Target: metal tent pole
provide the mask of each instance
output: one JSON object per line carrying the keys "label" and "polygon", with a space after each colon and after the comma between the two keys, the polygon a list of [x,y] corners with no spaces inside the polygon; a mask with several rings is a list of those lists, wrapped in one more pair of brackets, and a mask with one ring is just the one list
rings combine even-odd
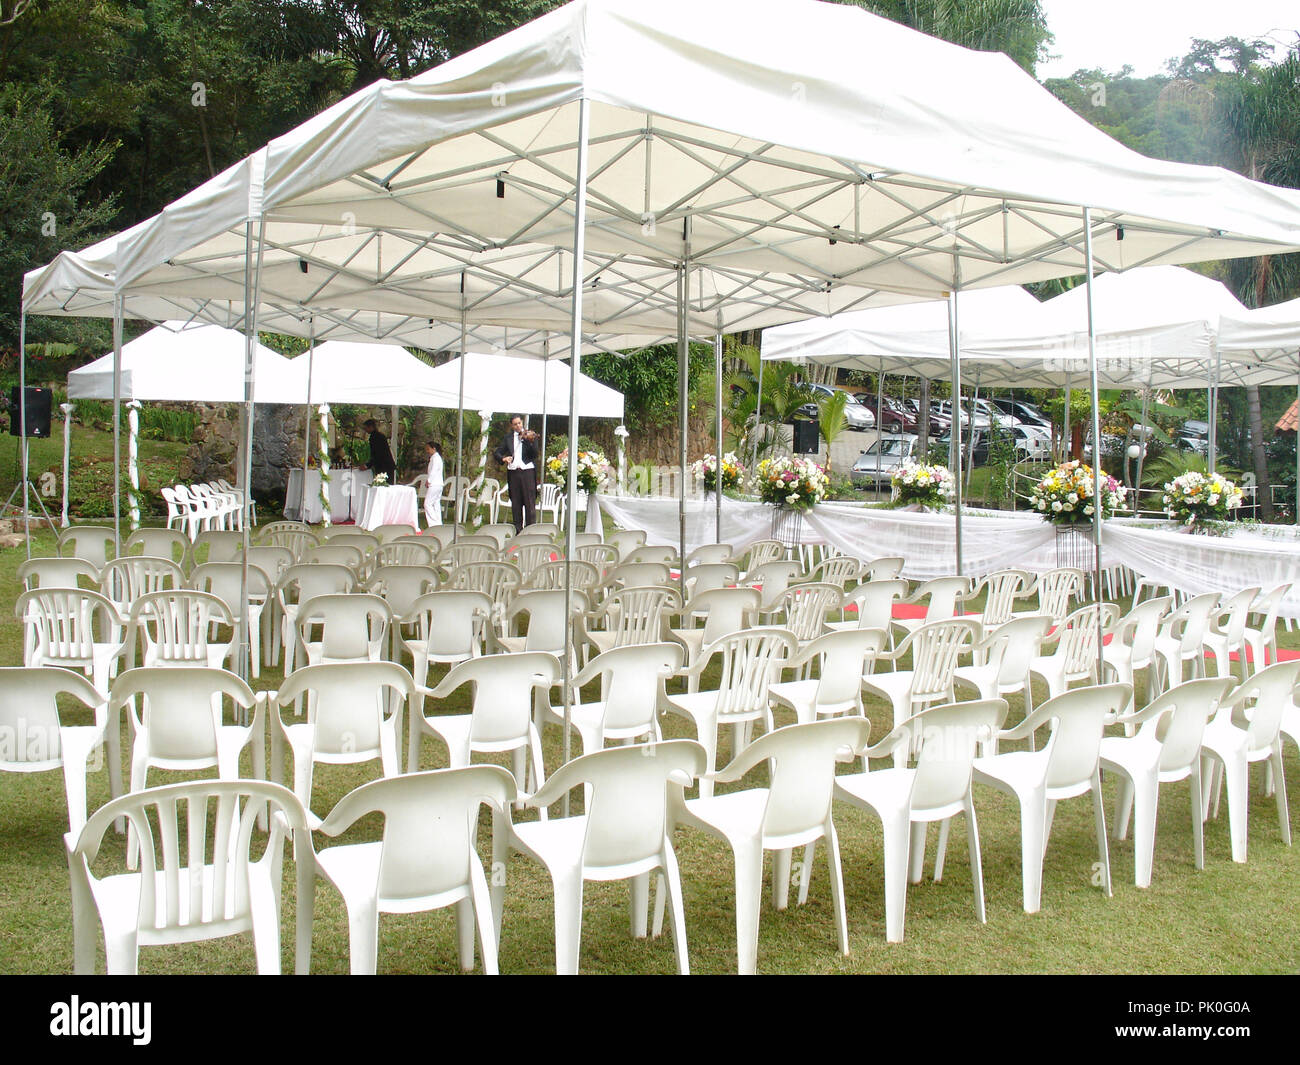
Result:
{"label": "metal tent pole", "polygon": [[248,604],[248,561],[252,505],[252,460],[254,429],[255,364],[257,309],[260,298],[260,286],[265,230],[265,218],[259,218],[255,255],[253,247],[253,219],[246,223],[244,296],[245,354],[244,392],[245,421],[243,447],[243,467],[240,472],[243,490],[241,577],[239,633],[239,675],[246,680],[250,678],[251,656],[260,650],[251,646]]}
{"label": "metal tent pole", "polygon": [[114,298],[113,315],[113,442],[114,468],[114,519],[115,551],[120,554],[122,541],[120,535],[121,513],[120,503],[121,491],[121,443],[120,434],[122,353],[123,301],[121,294],[117,293]]}
{"label": "metal tent pole", "polygon": [[[542,445],[540,450],[541,460],[545,463],[547,453],[548,417],[548,394],[550,358],[549,349],[549,332],[543,339],[543,367],[542,420],[542,431],[541,435]],[[543,478],[545,475],[545,469],[543,469]]]}
{"label": "metal tent pole", "polygon": [[686,489],[688,430],[688,411],[689,339],[688,318],[690,255],[690,216],[683,220],[683,253],[678,268],[677,308],[678,342],[679,457],[678,470],[679,492],[679,578],[683,604],[686,599],[685,583],[686,531]]}
{"label": "metal tent pole", "polygon": [[[20,475],[22,482],[24,537],[26,558],[31,559],[29,464],[29,448],[27,434],[27,422],[25,364],[25,337],[26,315],[25,310],[20,310],[20,327],[18,356],[19,370],[19,408],[18,412],[20,464]],[[115,363],[115,387],[119,369]],[[115,462],[115,476],[119,470]],[[115,446],[116,444],[116,419],[115,421]],[[120,550],[120,538],[117,549]]]}
{"label": "metal tent pole", "polygon": [[[1102,451],[1100,431],[1098,373],[1096,353],[1096,331],[1094,313],[1094,268],[1091,214],[1090,208],[1084,206],[1083,213],[1086,265],[1086,300],[1088,339],[1089,385],[1091,405],[1091,430],[1093,442],[1092,456],[1094,489],[1093,494],[1093,517],[1095,548],[1094,579],[1094,599],[1099,604],[1103,601],[1102,582],[1103,559],[1102,554],[1102,542],[1101,469]],[[1097,610],[1097,629],[1098,681],[1103,680],[1104,655],[1102,612]]]}
{"label": "metal tent pole", "polygon": [[1150,393],[1149,383],[1142,391],[1141,422],[1141,431],[1142,435],[1137,463],[1136,482],[1134,488],[1134,515],[1137,516],[1139,511],[1142,475],[1147,443],[1146,426]]}
{"label": "metal tent pole", "polygon": [[72,416],[75,409],[74,403],[67,402],[59,405],[64,416],[63,431],[62,501],[60,527],[65,528],[69,527],[68,511],[70,462],[70,437]]}
{"label": "metal tent pole", "polygon": [[1213,342],[1215,355],[1211,375],[1211,383],[1209,411],[1209,424],[1207,466],[1210,474],[1215,473],[1217,461],[1217,428],[1219,409],[1219,398],[1221,363],[1221,357],[1216,338]]}
{"label": "metal tent pole", "polygon": [[1295,496],[1293,503],[1293,510],[1296,527],[1300,527],[1300,350],[1297,350],[1297,367],[1298,371],[1296,409],[1297,414],[1296,445],[1296,473]]}
{"label": "metal tent pole", "polygon": [[[979,388],[981,369],[977,366],[975,384],[972,395],[972,408],[970,418],[971,430],[968,454],[968,463],[966,469],[966,488],[969,489],[970,480],[973,472],[976,428],[975,420],[979,395]],[[993,422],[991,417],[988,435],[991,447],[993,437]]]}
{"label": "metal tent pole", "polygon": [[[567,481],[566,490],[570,504],[566,509],[565,534],[565,570],[564,649],[562,665],[562,697],[564,706],[563,759],[566,763],[572,757],[571,742],[573,693],[571,689],[571,667],[574,654],[571,604],[573,592],[571,565],[576,543],[577,454],[578,418],[576,395],[581,356],[583,313],[583,277],[585,258],[585,233],[588,169],[588,102],[584,96],[579,103],[574,209],[573,262],[571,298],[571,371],[569,400]],[[569,798],[567,792],[564,799],[564,813],[569,814]]]}
{"label": "metal tent pole", "polygon": [[1072,372],[1067,368],[1064,393],[1063,436],[1062,461],[1069,461],[1071,457],[1070,417]]}
{"label": "metal tent pole", "polygon": [[881,474],[883,459],[883,393],[884,363],[882,358],[879,362],[877,381],[876,436],[876,494],[879,499]]}
{"label": "metal tent pole", "polygon": [[[722,509],[722,468],[724,443],[723,436],[723,424],[722,403],[723,395],[722,372],[722,360],[723,338],[721,330],[715,336],[715,396],[716,412],[715,493],[715,543],[721,543]],[[683,571],[685,567],[685,557],[681,559]]]}
{"label": "metal tent pole", "polygon": [[757,395],[751,459],[751,472],[756,474],[758,458],[759,434],[761,423],[763,377],[764,364],[760,355]]}
{"label": "metal tent pole", "polygon": [[460,521],[460,502],[463,471],[463,431],[465,372],[465,356],[467,325],[466,319],[465,272],[462,271],[460,279],[460,333],[459,356],[459,381],[457,419],[456,462],[452,505],[453,543],[458,540]]}
{"label": "metal tent pole", "polygon": [[[962,449],[960,440],[961,424],[960,391],[961,387],[958,292],[960,263],[954,258],[954,285],[948,300],[952,391],[951,409],[953,416],[951,432],[954,489],[955,523],[955,563],[957,576],[963,575],[962,511],[963,507]],[[971,427],[973,435],[973,421]]]}
{"label": "metal tent pole", "polygon": [[314,329],[314,318],[308,318],[309,329],[308,370],[305,409],[304,456],[299,520],[306,524],[306,501],[308,494],[307,486],[310,451],[310,440],[313,417],[311,399],[311,394],[314,372],[314,350],[315,346]]}

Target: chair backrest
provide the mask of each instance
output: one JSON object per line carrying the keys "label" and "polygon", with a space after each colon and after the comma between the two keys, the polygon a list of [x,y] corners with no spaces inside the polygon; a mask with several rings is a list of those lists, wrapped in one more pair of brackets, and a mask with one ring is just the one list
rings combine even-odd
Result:
{"label": "chair backrest", "polygon": [[[96,720],[102,722],[107,716],[97,709],[103,706],[105,699],[84,676],[59,667],[38,666],[34,667],[0,667],[0,736],[7,740],[0,743],[0,771],[35,771],[55,768],[62,764],[61,717],[57,699],[64,694],[70,696],[87,708],[96,709]],[[84,818],[84,810],[79,815],[70,809],[70,817]]]}
{"label": "chair backrest", "polygon": [[270,578],[273,586],[278,583],[284,572],[296,562],[292,552],[287,548],[270,545],[252,545],[246,555],[250,566],[257,566]]}
{"label": "chair backrest", "polygon": [[1059,639],[1056,654],[1064,658],[1066,677],[1085,675],[1097,664],[1099,648],[1098,613],[1102,614],[1100,629],[1103,634],[1111,631],[1118,617],[1118,607],[1109,603],[1089,603],[1075,610],[1060,623],[1055,634]]}
{"label": "chair backrest", "polygon": [[411,612],[417,600],[427,593],[438,590],[439,583],[436,571],[429,565],[408,565],[390,564],[377,567],[365,586],[366,590],[383,598],[388,604],[395,620],[404,618]]}
{"label": "chair backrest", "polygon": [[221,927],[249,920],[251,913],[250,859],[255,822],[269,802],[271,834],[263,854],[277,864],[271,879],[278,884],[278,864],[283,851],[284,825],[295,837],[298,860],[311,860],[304,808],[291,791],[278,784],[247,780],[203,780],[147,789],[112,800],[92,814],[74,842],[69,840],[69,860],[75,897],[79,894],[84,905],[92,905],[92,869],[109,826],[123,816],[131,825],[140,845],[141,873],[134,877],[139,899],[138,937],[141,943],[182,942],[227,934]]}
{"label": "chair backrest", "polygon": [[647,545],[643,544],[635,548],[625,560],[629,563],[638,563],[649,562],[662,563],[671,567],[678,565],[679,559],[677,550],[671,546],[661,545]]}
{"label": "chair backrest", "polygon": [[132,630],[142,633],[151,664],[207,665],[209,640],[213,623],[233,626],[238,615],[218,596],[194,589],[177,589],[149,593],[138,598],[133,605],[130,619]]}
{"label": "chair backrest", "polygon": [[602,534],[598,532],[576,532],[574,538],[574,548],[596,544],[604,544]]}
{"label": "chair backrest", "polygon": [[1008,705],[1002,698],[936,706],[916,714],[900,727],[921,741],[911,746],[919,751],[911,791],[911,808],[913,812],[941,810],[961,801],[970,789],[973,763],[979,744],[988,741],[1002,725],[1008,712]]}
{"label": "chair backrest", "polygon": [[573,558],[592,563],[597,566],[603,577],[617,565],[619,558],[618,547],[612,544],[601,543],[576,546]]}
{"label": "chair backrest", "polygon": [[244,709],[253,707],[256,697],[247,684],[236,675],[225,670],[208,668],[205,664],[167,668],[136,668],[125,671],[113,681],[109,697],[110,720],[117,720],[116,714],[124,706],[129,708],[134,720],[136,743],[146,743],[149,754],[154,758],[189,761],[208,759],[215,763],[218,753],[218,735],[223,722],[223,696]]}
{"label": "chair backrest", "polygon": [[398,705],[403,705],[414,691],[414,683],[409,672],[401,666],[390,662],[357,662],[316,664],[297,669],[287,677],[275,696],[276,703],[283,708],[307,694],[307,722],[312,728],[311,747],[315,761],[353,763],[371,760],[382,755],[383,722],[393,704],[390,694],[398,696]]}
{"label": "chair backrest", "polygon": [[897,579],[900,575],[906,560],[901,556],[884,556],[866,562],[859,580],[864,582],[890,580]]}
{"label": "chair backrest", "polygon": [[614,530],[607,535],[605,542],[617,549],[620,563],[626,558],[638,547],[644,544],[646,540],[646,533],[641,530]]}
{"label": "chair backrest", "polygon": [[794,655],[798,647],[795,637],[785,629],[759,627],[727,635],[709,645],[704,652],[709,659],[718,654],[721,660],[716,707],[717,720],[721,725],[729,718],[764,711],[769,704],[769,688],[776,671],[784,661]]}
{"label": "chair backrest", "polygon": [[686,571],[686,585],[688,598],[692,598],[706,591],[726,588],[737,583],[739,579],[739,569],[735,564],[727,562],[703,562],[688,567]]}
{"label": "chair backrest", "polygon": [[798,561],[777,559],[762,563],[756,567],[751,566],[744,578],[746,582],[756,586],[761,585],[762,600],[760,609],[766,612],[774,609],[793,579],[799,576],[803,569]]}
{"label": "chair backrest", "polygon": [[402,537],[411,535],[414,531],[412,526],[404,524],[383,524],[370,531],[380,540],[381,545],[390,543]]}
{"label": "chair backrest", "polygon": [[925,624],[912,632],[900,647],[900,651],[910,644],[913,662],[911,691],[913,700],[918,701],[945,697],[952,688],[954,673],[960,658],[980,635],[981,630],[978,622],[964,618],[950,618]]}
{"label": "chair backrest", "polygon": [[101,569],[116,552],[116,534],[112,528],[94,526],[72,526],[59,533],[57,541],[58,550],[61,556],[82,558]]}
{"label": "chair backrest", "polygon": [[1258,629],[1268,637],[1274,634],[1277,618],[1283,601],[1292,588],[1292,584],[1288,583],[1277,586],[1261,597],[1250,613],[1263,615]]}
{"label": "chair backrest", "polygon": [[1051,618],[1044,614],[1019,616],[999,626],[992,632],[984,636],[980,643],[986,657],[986,662],[997,665],[996,678],[998,684],[1007,686],[1022,683],[1028,683],[1028,673],[1031,660],[1040,654],[1042,640],[1051,627]]}
{"label": "chair backrest", "polygon": [[623,867],[637,868],[662,853],[667,836],[668,814],[668,790],[671,782],[687,786],[705,767],[704,749],[694,741],[677,739],[641,745],[610,748],[586,754],[560,766],[530,802],[548,806],[577,785],[591,784],[591,797],[586,809],[581,865],[585,871],[615,871]]}
{"label": "chair backrest", "polygon": [[900,579],[865,580],[843,596],[843,607],[856,606],[858,627],[865,629],[887,629],[891,622],[893,604],[906,595],[907,582]]}
{"label": "chair backrest", "polygon": [[[210,593],[220,598],[234,617],[238,618],[242,613],[241,590],[244,586],[244,565],[239,562],[205,563],[195,567],[188,581],[188,588]],[[266,573],[250,562],[247,568],[247,596],[251,600],[264,602],[269,596],[274,584]]]}
{"label": "chair backrest", "polygon": [[645,587],[655,585],[669,585],[674,584],[669,565],[659,562],[623,562],[609,572],[610,584],[625,587]]}
{"label": "chair backrest", "polygon": [[[1033,584],[1035,578],[1027,571],[1015,569],[1004,569],[987,574],[979,584],[986,592],[986,600],[982,612],[983,624],[987,626],[1004,624],[1012,619],[1016,600],[1022,597]],[[978,595],[980,587],[973,594]]]}
{"label": "chair backrest", "polygon": [[823,559],[809,573],[809,581],[814,582],[821,582],[834,585],[842,591],[850,580],[859,580],[865,564],[860,559],[847,555],[835,555]]}
{"label": "chair backrest", "polygon": [[379,568],[390,566],[419,566],[432,567],[434,560],[435,552],[432,544],[415,542],[410,540],[400,542],[390,541],[381,544],[374,553],[373,558],[374,565]]}
{"label": "chair backrest", "polygon": [[317,596],[301,604],[296,622],[302,643],[307,644],[319,625],[320,631],[320,654],[325,661],[365,661],[381,646],[392,620],[392,611],[383,598],[369,593],[343,593]]}
{"label": "chair backrest", "polygon": [[549,482],[545,482],[540,485],[537,501],[537,511],[558,511],[564,499],[564,491],[560,486]]}
{"label": "chair backrest", "polygon": [[520,530],[520,535],[545,535],[553,540],[560,535],[561,531],[560,525],[555,522],[543,522],[539,521],[525,526]]}
{"label": "chair backrest", "polygon": [[733,563],[734,547],[730,544],[722,543],[720,544],[704,544],[691,551],[687,557],[687,566],[691,567],[699,565]]}
{"label": "chair backrest", "polygon": [[829,819],[837,761],[866,746],[871,723],[861,716],[838,719],[786,726],[765,734],[752,742],[720,776],[729,779],[765,760],[769,766],[769,777],[762,829],[764,846],[779,845],[784,838],[805,836],[811,830],[824,826]]}
{"label": "chair backrest", "polygon": [[79,589],[42,588],[21,592],[15,603],[15,614],[32,624],[36,631],[36,653],[41,659],[57,658],[61,664],[83,663],[88,665],[92,662],[97,629],[113,643],[120,643],[120,624],[117,619],[116,609],[108,599],[98,592]]}
{"label": "chair backrest", "polygon": [[181,588],[185,582],[184,574],[179,565],[167,558],[139,555],[114,559],[105,564],[101,572],[101,592],[126,612],[140,595],[170,588]]}
{"label": "chair backrest", "polygon": [[601,574],[599,568],[592,563],[579,560],[569,562],[559,560],[544,562],[531,569],[521,587],[528,589],[561,589],[565,587],[566,575],[572,588],[587,593],[593,593],[601,583]]}
{"label": "chair backrest", "polygon": [[454,665],[433,691],[440,699],[466,684],[472,685],[470,743],[483,745],[506,744],[528,736],[536,691],[547,692],[560,676],[560,662],[553,654],[540,652],[524,652],[475,658]]}
{"label": "chair backrest", "polygon": [[318,829],[327,836],[338,836],[363,817],[376,812],[384,818],[378,873],[377,895],[382,901],[414,900],[450,891],[467,883],[471,864],[479,861],[475,848],[479,807],[485,804],[501,812],[516,798],[516,782],[506,770],[496,765],[480,765],[429,771],[379,779],[362,785],[342,797]]}
{"label": "chair backrest", "polygon": [[953,575],[927,580],[920,584],[911,596],[911,601],[918,602],[923,598],[927,600],[925,619],[926,623],[949,619],[955,614],[956,606],[969,592],[971,582],[968,577]]}
{"label": "chair backrest", "polygon": [[[491,523],[480,526],[477,531],[477,535],[490,536],[497,542],[498,549],[503,549],[507,543],[515,534],[514,524],[506,523]],[[489,478],[485,483],[494,485],[493,491],[499,491],[499,482]],[[485,488],[484,501],[488,498]]]}
{"label": "chair backrest", "polygon": [[1053,618],[1058,623],[1064,619],[1069,611],[1069,603],[1072,597],[1079,595],[1085,584],[1085,574],[1081,569],[1070,567],[1059,567],[1040,574],[1035,585],[1039,606],[1038,612]]}
{"label": "chair backrest", "polygon": [[377,550],[382,542],[378,536],[367,532],[359,532],[354,530],[344,531],[338,531],[341,527],[335,526],[328,531],[323,546],[347,546],[354,547],[361,551],[363,559],[368,558]]}
{"label": "chair backrest", "polygon": [[1252,604],[1261,592],[1260,586],[1245,589],[1224,600],[1220,607],[1220,614],[1227,617],[1227,623],[1221,627],[1229,646],[1237,646],[1242,643]]}
{"label": "chair backrest", "polygon": [[1300,680],[1300,659],[1276,663],[1253,674],[1232,693],[1224,708],[1233,710],[1232,721],[1246,731],[1249,752],[1254,753],[1270,749],[1276,743],[1283,716],[1287,709],[1294,706],[1294,691]]}
{"label": "chair backrest", "polygon": [[1031,713],[1021,727],[1029,728],[1034,721],[1041,725],[1052,721],[1051,736],[1042,751],[1044,779],[1048,789],[1070,789],[1086,785],[1097,771],[1100,744],[1107,718],[1119,713],[1131,701],[1132,689],[1128,684],[1108,684],[1067,690],[1044,703]]}
{"label": "chair backrest", "polygon": [[128,536],[123,547],[123,554],[137,553],[153,556],[167,558],[184,567],[188,559],[191,545],[188,538],[181,530],[166,528],[139,528]]}
{"label": "chair backrest", "polygon": [[467,542],[463,539],[447,545],[438,556],[438,565],[448,571],[471,564],[494,563],[500,561],[500,551],[490,538],[482,538],[491,542]]}
{"label": "chair backrest", "polygon": [[730,633],[741,631],[751,625],[761,600],[761,595],[757,589],[744,587],[705,590],[692,596],[685,606],[689,619],[704,617],[703,642],[705,646]]}
{"label": "chair backrest", "polygon": [[785,590],[776,602],[776,607],[784,613],[783,627],[792,632],[799,641],[806,642],[815,638],[824,631],[827,613],[839,608],[842,598],[841,587],[831,583],[801,583]]}
{"label": "chair backrest", "polygon": [[744,570],[748,574],[767,562],[782,561],[787,558],[787,546],[779,540],[771,539],[754,541],[748,548]]}
{"label": "chair backrest", "polygon": [[417,640],[436,656],[456,656],[478,653],[480,628],[492,617],[493,603],[491,597],[482,592],[471,590],[445,589],[425,594],[414,602],[405,619],[417,621]]}
{"label": "chair backrest", "polygon": [[668,642],[618,647],[597,655],[575,679],[575,684],[580,687],[599,675],[601,686],[600,700],[604,703],[603,727],[607,732],[652,726],[667,681],[681,669],[684,655],[680,646]]}
{"label": "chair backrest", "polygon": [[[506,622],[511,622],[521,614],[527,614],[528,622],[524,651],[540,651],[562,656],[566,645],[566,593],[563,589],[523,590],[515,594],[506,613]],[[582,617],[586,610],[586,598],[576,591],[567,601],[571,604],[567,614],[571,622]],[[569,646],[577,644],[571,632]]]}
{"label": "chair backrest", "polygon": [[344,593],[356,590],[358,583],[356,573],[348,566],[320,563],[302,563],[293,565],[283,572],[276,590],[282,607],[292,604],[300,604],[319,595]]}
{"label": "chair backrest", "polygon": [[551,543],[537,543],[511,547],[502,557],[503,561],[511,562],[518,567],[522,578],[526,578],[539,565],[558,560],[563,554]]}
{"label": "chair backrest", "polygon": [[1172,597],[1165,596],[1139,602],[1122,618],[1117,622],[1113,639],[1129,645],[1134,663],[1147,662],[1152,656],[1161,621],[1172,606]]}
{"label": "chair backrest", "polygon": [[1152,715],[1143,724],[1141,731],[1144,739],[1152,739],[1162,744],[1157,767],[1162,772],[1182,771],[1191,767],[1200,755],[1205,727],[1220,703],[1236,685],[1233,677],[1212,677],[1191,680],[1164,692],[1148,704],[1142,713]]}
{"label": "chair backrest", "polygon": [[675,590],[667,586],[649,587],[625,587],[610,593],[602,605],[601,612],[608,621],[608,629],[616,634],[614,646],[663,642],[669,612],[680,607],[680,600]]}
{"label": "chair backrest", "polygon": [[829,632],[821,635],[808,645],[805,653],[818,655],[819,661],[818,683],[814,703],[815,707],[838,707],[851,703],[860,706],[861,679],[866,669],[867,660],[879,653],[887,637],[887,631],[882,628],[856,628]]}
{"label": "chair backrest", "polygon": [[320,540],[308,526],[292,523],[273,523],[263,531],[263,543],[268,546],[282,547],[288,549],[296,562],[309,548],[319,545]]}
{"label": "chair backrest", "polygon": [[365,553],[361,548],[351,544],[327,542],[318,546],[309,547],[298,557],[301,564],[319,564],[344,566],[358,572],[365,561]]}
{"label": "chair backrest", "polygon": [[243,533],[238,531],[224,530],[204,530],[199,532],[193,544],[191,556],[196,562],[200,560],[214,562],[235,561],[243,545]]}
{"label": "chair backrest", "polygon": [[483,592],[491,598],[498,611],[503,611],[521,582],[521,577],[517,568],[509,563],[493,561],[470,562],[456,567],[450,571],[446,587]]}
{"label": "chair backrest", "polygon": [[100,569],[87,560],[76,557],[37,557],[27,559],[19,564],[16,575],[26,588],[44,587],[49,588],[75,588],[84,587],[88,590],[98,589]]}

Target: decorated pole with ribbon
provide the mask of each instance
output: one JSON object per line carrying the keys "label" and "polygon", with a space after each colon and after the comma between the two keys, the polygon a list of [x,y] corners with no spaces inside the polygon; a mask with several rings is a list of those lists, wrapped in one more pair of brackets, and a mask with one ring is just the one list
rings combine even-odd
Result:
{"label": "decorated pole with ribbon", "polygon": [[72,416],[76,405],[66,402],[59,405],[64,417],[63,429],[62,499],[61,520],[61,528],[67,528],[69,524],[68,510],[69,492],[70,452],[70,433]]}
{"label": "decorated pole with ribbon", "polygon": [[[329,422],[330,408],[328,404],[321,404],[318,408],[320,423],[319,442],[320,494],[322,510],[322,523],[327,529],[331,524],[331,504],[330,481],[331,474],[330,459],[330,433]],[[303,513],[304,521],[307,516]]]}
{"label": "decorated pole with ribbon", "polygon": [[627,475],[625,441],[630,434],[625,425],[620,424],[614,431],[617,450],[617,487],[619,496],[627,493]]}
{"label": "decorated pole with ribbon", "polygon": [[141,403],[134,399],[127,404],[128,414],[128,513],[131,531],[138,530],[140,521],[138,448],[139,432],[139,414]]}
{"label": "decorated pole with ribbon", "polygon": [[[479,473],[477,479],[479,485],[480,497],[487,478],[487,455],[489,440],[489,431],[493,412],[485,410],[479,412],[481,423],[481,428],[479,448]],[[476,524],[480,522],[481,518],[475,518]]]}

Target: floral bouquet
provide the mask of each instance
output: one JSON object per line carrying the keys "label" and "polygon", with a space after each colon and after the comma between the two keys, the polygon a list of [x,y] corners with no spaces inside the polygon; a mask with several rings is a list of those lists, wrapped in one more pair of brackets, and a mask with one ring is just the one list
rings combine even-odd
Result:
{"label": "floral bouquet", "polygon": [[892,501],[905,504],[918,504],[927,508],[938,508],[950,501],[954,494],[954,483],[952,473],[944,466],[919,463],[909,460],[891,475]]}
{"label": "floral bouquet", "polygon": [[[1084,524],[1093,521],[1097,508],[1093,497],[1094,481],[1094,470],[1076,459],[1062,464],[1049,472],[1031,492],[1032,506],[1048,521],[1060,525]],[[1102,518],[1110,518],[1118,508],[1124,507],[1127,489],[1113,477],[1102,472],[1100,476],[1100,512]]]}
{"label": "floral bouquet", "polygon": [[761,501],[780,507],[803,511],[810,509],[827,496],[828,480],[824,469],[809,460],[795,457],[765,459],[758,465],[758,488]]}
{"label": "floral bouquet", "polygon": [[[576,478],[577,487],[580,491],[590,494],[601,491],[613,471],[604,455],[598,451],[579,451]],[[553,482],[563,486],[567,485],[569,453],[566,449],[548,461],[547,468]]]}
{"label": "floral bouquet", "polygon": [[1193,529],[1200,523],[1225,520],[1242,504],[1243,494],[1240,488],[1219,474],[1205,475],[1195,471],[1182,474],[1164,485],[1163,505],[1168,516]]}
{"label": "floral bouquet", "polygon": [[[745,468],[734,453],[728,452],[723,456],[721,466],[721,486],[723,490],[738,489],[745,473]],[[695,478],[702,478],[704,491],[717,491],[717,461],[714,455],[706,454],[703,458],[693,463],[691,469]]]}
{"label": "floral bouquet", "polygon": [[383,487],[388,485],[388,475],[384,473],[379,473],[372,478],[371,485],[374,487]]}

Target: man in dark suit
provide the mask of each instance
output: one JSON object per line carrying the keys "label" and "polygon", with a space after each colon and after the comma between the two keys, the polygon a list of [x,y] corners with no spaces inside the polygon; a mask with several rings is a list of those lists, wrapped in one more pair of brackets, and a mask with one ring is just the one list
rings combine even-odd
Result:
{"label": "man in dark suit", "polygon": [[500,444],[493,453],[496,460],[506,465],[508,491],[512,508],[512,517],[517,533],[525,526],[534,523],[540,471],[536,432],[524,428],[522,417],[517,415],[511,419],[511,427]]}
{"label": "man in dark suit", "polygon": [[387,439],[378,429],[377,423],[371,419],[363,423],[363,429],[368,432],[369,436],[370,459],[368,464],[375,476],[386,474],[390,485],[396,484],[396,465]]}

